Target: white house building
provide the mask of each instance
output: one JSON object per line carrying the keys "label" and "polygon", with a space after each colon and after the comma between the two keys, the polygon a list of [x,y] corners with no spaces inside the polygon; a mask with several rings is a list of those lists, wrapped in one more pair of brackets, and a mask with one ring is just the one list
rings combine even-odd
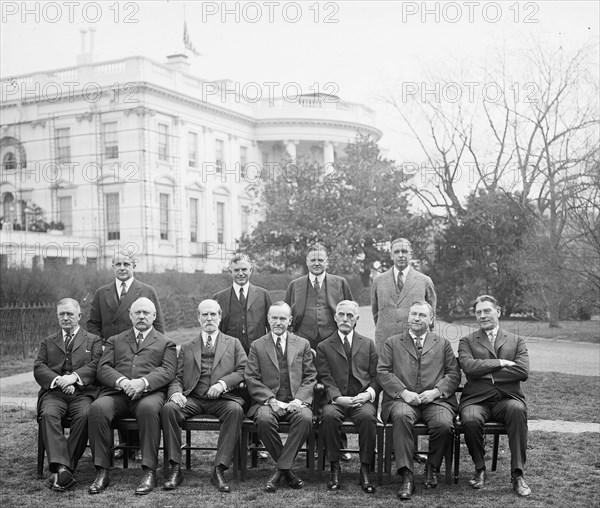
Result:
{"label": "white house building", "polygon": [[[171,55],[164,64],[141,56],[94,63],[89,53],[82,54],[77,66],[2,78],[0,130],[1,263],[11,266],[40,266],[49,262],[109,265],[114,250],[123,246],[138,251],[141,271],[221,272],[236,246],[236,241],[257,223],[256,189],[275,174],[282,158],[310,157],[325,173],[359,132],[380,139],[372,109],[325,94],[294,94],[295,90],[269,89],[255,83],[241,84],[226,80],[207,81],[190,74],[186,55]],[[31,230],[43,211],[45,221],[56,228],[43,232]]]}

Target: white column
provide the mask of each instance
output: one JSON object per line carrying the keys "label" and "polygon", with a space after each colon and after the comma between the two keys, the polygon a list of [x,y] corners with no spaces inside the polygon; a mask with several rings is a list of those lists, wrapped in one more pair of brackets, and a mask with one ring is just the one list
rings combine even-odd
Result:
{"label": "white column", "polygon": [[290,156],[291,160],[296,160],[296,145],[300,142],[296,141],[285,141],[286,150]]}
{"label": "white column", "polygon": [[333,144],[329,141],[324,141],[323,144],[323,149],[324,165],[331,164],[335,163],[334,162],[334,149]]}

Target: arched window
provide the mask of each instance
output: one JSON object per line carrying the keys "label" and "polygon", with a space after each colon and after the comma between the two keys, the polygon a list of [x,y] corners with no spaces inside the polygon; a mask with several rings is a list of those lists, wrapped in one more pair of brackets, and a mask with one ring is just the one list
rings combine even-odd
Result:
{"label": "arched window", "polygon": [[3,170],[8,171],[13,171],[16,169],[17,165],[17,161],[14,152],[10,151],[4,155],[2,162],[2,166]]}
{"label": "arched window", "polygon": [[4,223],[13,223],[17,217],[17,213],[15,200],[13,194],[9,192],[4,194],[2,202],[3,220]]}

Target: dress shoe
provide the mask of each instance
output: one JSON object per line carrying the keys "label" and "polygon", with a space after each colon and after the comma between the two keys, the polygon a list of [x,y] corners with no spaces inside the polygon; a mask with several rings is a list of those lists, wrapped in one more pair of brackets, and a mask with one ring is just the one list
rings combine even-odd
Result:
{"label": "dress shoe", "polygon": [[511,479],[511,482],[513,489],[516,493],[518,495],[522,497],[528,497],[532,494],[531,490],[526,483],[523,477],[519,475]]}
{"label": "dress shoe", "polygon": [[340,479],[341,469],[339,461],[335,461],[331,463],[331,470],[330,479],[327,485],[328,490],[340,490]]}
{"label": "dress shoe", "polygon": [[344,461],[345,462],[350,462],[352,458],[350,453],[348,452],[344,452],[340,454],[340,460]]}
{"label": "dress shoe", "polygon": [[257,456],[259,460],[266,460],[270,457],[269,456],[268,452],[261,450],[257,452]]}
{"label": "dress shoe", "polygon": [[230,488],[226,482],[224,474],[225,468],[221,465],[217,465],[219,466],[214,467],[211,477],[211,483],[218,488],[219,491],[225,493],[230,492]]}
{"label": "dress shoe", "polygon": [[425,478],[424,487],[428,489],[434,488],[438,486],[437,468],[428,461],[425,466]]}
{"label": "dress shoe", "polygon": [[295,474],[290,468],[289,470],[285,470],[283,474],[286,479],[289,486],[293,489],[302,489],[304,486],[304,481],[295,475]]}
{"label": "dress shoe", "polygon": [[99,467],[97,467],[97,472],[96,477],[91,485],[87,491],[91,494],[97,494],[101,492],[107,488],[110,482],[108,469]]}
{"label": "dress shoe", "polygon": [[276,492],[277,488],[282,476],[282,471],[278,469],[276,469],[276,470],[267,481],[266,485],[264,489],[267,492],[271,493]]}
{"label": "dress shoe", "polygon": [[369,476],[370,468],[370,464],[362,464],[359,473],[359,484],[364,492],[368,494],[375,494],[375,486],[371,484]]}
{"label": "dress shoe", "polygon": [[57,484],[57,475],[58,474],[54,473],[47,478],[45,484],[47,488],[52,489],[53,486],[56,482]]}
{"label": "dress shoe", "polygon": [[114,450],[114,459],[117,460],[122,460],[123,458],[124,453],[122,448],[118,448]]}
{"label": "dress shoe", "polygon": [[71,471],[65,466],[61,465],[57,472],[57,482],[59,486],[66,490],[70,488],[75,485],[76,481]]}
{"label": "dress shoe", "polygon": [[140,449],[129,450],[129,456],[130,460],[135,460],[133,461],[141,462],[142,460],[142,453]]}
{"label": "dress shoe", "polygon": [[485,482],[487,477],[486,470],[484,469],[479,469],[481,470],[476,470],[476,471],[473,478],[469,481],[470,486],[474,489],[481,489],[485,486]]}
{"label": "dress shoe", "polygon": [[135,495],[145,495],[151,492],[157,485],[156,471],[151,469],[147,467],[143,467],[144,474],[138,486],[135,491]]}
{"label": "dress shoe", "polygon": [[181,469],[180,463],[174,463],[171,467],[171,471],[168,479],[164,482],[163,487],[164,490],[173,490],[177,488],[183,481],[183,475]]}
{"label": "dress shoe", "polygon": [[414,480],[412,472],[404,472],[401,487],[399,491],[398,490],[398,495],[401,500],[410,500],[415,490]]}

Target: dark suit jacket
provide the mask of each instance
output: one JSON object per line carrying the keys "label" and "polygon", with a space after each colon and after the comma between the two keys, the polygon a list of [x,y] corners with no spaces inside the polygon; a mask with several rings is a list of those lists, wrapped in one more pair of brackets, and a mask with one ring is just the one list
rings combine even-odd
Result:
{"label": "dark suit jacket", "polygon": [[[461,339],[458,347],[459,363],[466,376],[467,380],[461,395],[460,407],[479,403],[497,393],[496,389],[500,390],[505,396],[519,400],[525,404],[525,396],[522,390],[521,381],[527,380],[529,373],[529,357],[525,342],[521,337],[499,328],[496,340],[497,355],[485,332],[481,329]],[[500,359],[513,360],[517,365],[510,367],[500,367]]]}
{"label": "dark suit jacket", "polygon": [[129,379],[145,377],[149,384],[148,391],[141,395],[161,390],[165,391],[170,382],[176,377],[177,355],[175,343],[153,328],[138,350],[133,328],[109,339],[98,366],[97,377],[104,387],[100,395],[120,392],[115,387],[116,380],[123,376]]}
{"label": "dark suit jacket", "polygon": [[[249,284],[247,299],[247,340],[242,337],[241,324],[231,322],[230,309],[232,294],[232,288],[231,286],[215,294],[213,297],[219,304],[222,310],[222,315],[219,330],[226,334],[229,329],[229,333],[240,340],[245,351],[248,352],[252,342],[269,332],[270,328],[267,319],[267,314],[271,303],[271,299],[268,291],[260,287]],[[232,333],[232,329],[236,329],[236,333]]]}
{"label": "dark suit jacket", "polygon": [[[343,345],[337,332],[317,345],[317,353],[315,361],[319,381],[323,384],[325,389],[324,404],[330,403],[336,397],[346,395],[348,387],[348,364]],[[363,392],[370,387],[376,392],[375,403],[376,405],[381,388],[376,378],[378,357],[373,340],[354,332],[352,344],[352,369],[353,375],[361,384]]]}
{"label": "dark suit jacket", "polygon": [[[102,342],[100,337],[87,332],[81,326],[73,340],[72,360],[73,372],[77,373],[83,383],[81,393],[95,397],[99,394],[100,386],[96,382],[96,369],[102,353]],[[65,358],[65,350],[62,329],[58,332],[45,338],[40,345],[37,358],[34,363],[34,376],[41,388],[38,395],[38,405],[50,390],[50,386],[55,377],[61,375],[61,371]]]}
{"label": "dark suit jacket", "polygon": [[[286,291],[284,301],[289,304],[292,310],[292,321],[291,328],[294,333],[298,331],[302,323],[304,316],[308,286],[310,283],[309,276],[305,275],[290,282]],[[337,305],[340,301],[353,299],[349,285],[345,278],[327,273],[326,272],[324,283],[326,294],[327,303],[333,315],[335,315]],[[333,321],[332,328],[337,329],[337,325]]]}
{"label": "dark suit jacket", "polygon": [[[259,406],[275,396],[280,387],[280,372],[275,347],[271,332],[255,341],[251,345],[245,372],[245,378],[248,391],[253,400],[253,404],[248,412],[248,416],[252,417]],[[287,345],[285,353],[287,357],[292,396],[310,405],[313,399],[313,392],[316,381],[316,372],[309,342],[305,339],[294,335],[288,332],[287,337]]]}
{"label": "dark suit jacket", "polygon": [[132,285],[122,301],[119,302],[114,279],[110,284],[100,287],[96,292],[93,299],[87,324],[87,330],[103,338],[105,343],[110,337],[119,334],[133,327],[129,315],[129,309],[135,300],[141,297],[145,297],[151,300],[156,308],[156,318],[152,326],[161,333],[165,331],[163,315],[157,294],[153,287],[143,283],[134,278]]}
{"label": "dark suit jacket", "polygon": [[[247,357],[239,340],[219,332],[216,342],[215,354],[210,379],[211,386],[220,380],[224,381],[227,386],[228,391],[222,394],[221,398],[235,401],[243,406],[244,400],[234,391],[243,380]],[[201,373],[201,346],[202,340],[201,335],[195,339],[182,345],[177,362],[177,376],[169,385],[167,393],[167,399],[175,393],[180,392],[187,397],[192,392],[199,382]]]}
{"label": "dark suit jacket", "polygon": [[[412,337],[407,332],[401,335],[395,335],[386,340],[379,358],[378,369],[378,380],[384,392],[381,415],[384,422],[388,419],[390,412],[395,401],[405,389],[418,393],[417,385],[418,357]],[[438,388],[443,395],[431,403],[456,411],[458,405],[455,394],[461,378],[460,370],[453,351],[449,341],[438,336],[434,333],[428,332],[425,339],[421,356],[421,391]]]}
{"label": "dark suit jacket", "polygon": [[408,314],[411,306],[415,301],[424,300],[431,304],[435,312],[437,299],[433,283],[430,278],[411,267],[408,272],[401,293],[397,294],[397,287],[392,267],[384,273],[377,276],[373,282],[371,290],[371,304],[373,317],[376,325],[375,336],[376,346],[380,354],[384,343],[391,336],[404,333],[407,329]]}

